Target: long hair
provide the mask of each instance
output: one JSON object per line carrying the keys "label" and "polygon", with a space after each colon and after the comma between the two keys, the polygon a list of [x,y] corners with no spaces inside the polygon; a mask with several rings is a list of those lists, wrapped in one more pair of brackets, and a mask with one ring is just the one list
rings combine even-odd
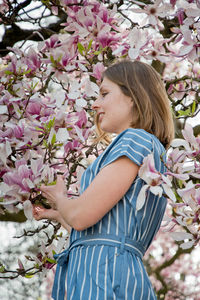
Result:
{"label": "long hair", "polygon": [[[166,148],[168,147],[174,136],[174,127],[170,103],[165,88],[160,76],[153,67],[145,63],[138,61],[123,60],[108,67],[104,72],[102,76],[102,80],[105,77],[119,86],[124,95],[131,97],[133,104],[133,120],[130,127],[143,129],[150,133],[155,135]],[[106,134],[101,130],[97,118],[96,123],[100,138],[105,140]]]}

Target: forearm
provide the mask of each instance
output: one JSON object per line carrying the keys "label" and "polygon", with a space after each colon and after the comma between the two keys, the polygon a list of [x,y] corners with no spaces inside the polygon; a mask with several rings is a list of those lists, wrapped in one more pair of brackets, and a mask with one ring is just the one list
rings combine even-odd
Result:
{"label": "forearm", "polygon": [[61,224],[68,232],[69,234],[71,231],[71,226],[67,223],[58,210],[53,210],[53,215],[52,213],[53,220],[54,220]]}
{"label": "forearm", "polygon": [[64,196],[65,197],[60,197],[58,202],[57,203],[57,210],[60,216],[59,222],[68,230],[66,226],[66,225],[71,228],[78,229],[77,226],[77,220],[78,204],[78,200],[79,198],[72,199],[68,199],[68,198]]}
{"label": "forearm", "polygon": [[62,217],[60,213],[59,214],[59,218],[58,216],[57,222],[58,222],[69,232],[67,233],[71,233],[71,229],[72,229],[70,225],[66,223],[66,222],[63,217]]}

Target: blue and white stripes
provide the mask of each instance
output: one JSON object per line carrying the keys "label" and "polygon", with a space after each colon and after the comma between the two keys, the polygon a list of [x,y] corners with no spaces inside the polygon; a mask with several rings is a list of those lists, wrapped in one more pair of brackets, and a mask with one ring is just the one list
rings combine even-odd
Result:
{"label": "blue and white stripes", "polygon": [[[67,300],[118,300],[122,299],[133,300],[154,300],[156,298],[147,274],[143,265],[141,258],[147,248],[148,248],[160,226],[166,205],[166,199],[158,197],[150,193],[147,194],[144,207],[138,211],[135,210],[137,196],[144,183],[142,179],[137,176],[128,191],[118,203],[95,225],[85,230],[80,232],[73,230],[70,237],[70,245],[71,249],[67,252],[67,273],[65,278],[65,270],[61,279],[54,283],[54,295],[58,295],[58,291],[61,283],[64,280],[67,286]],[[111,144],[107,148],[87,169],[82,176],[81,185],[82,192],[84,191],[102,168],[124,155],[138,165],[142,164],[144,158],[151,152],[154,154],[155,164],[157,170],[162,173],[165,171],[164,165],[159,158],[165,151],[165,149],[156,137],[141,129],[132,129],[130,128],[119,134]],[[133,243],[132,248],[121,248],[125,239]],[[72,246],[83,240],[91,240],[95,236],[96,241],[83,244],[81,243],[74,247]],[[104,237],[111,238],[112,243],[102,242]],[[53,297],[57,300],[64,300],[60,297]],[[116,244],[116,240],[120,241],[120,244]],[[134,251],[134,245],[138,245]],[[141,245],[143,250],[139,250]],[[98,238],[102,241],[98,242]]]}

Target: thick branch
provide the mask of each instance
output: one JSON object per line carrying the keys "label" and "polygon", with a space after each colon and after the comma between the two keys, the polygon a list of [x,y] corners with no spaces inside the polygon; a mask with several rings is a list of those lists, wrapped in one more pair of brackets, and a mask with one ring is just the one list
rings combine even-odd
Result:
{"label": "thick branch", "polygon": [[182,254],[190,254],[194,248],[195,247],[192,247],[188,249],[183,249],[179,247],[177,251],[174,256],[172,256],[169,260],[163,261],[165,262],[157,267],[157,268],[149,270],[149,275],[154,274],[159,281],[161,282],[162,286],[162,287],[157,293],[158,296],[164,295],[172,288],[168,284],[163,277],[161,273],[163,269],[164,269],[171,266],[177,259],[179,259]]}
{"label": "thick branch", "polygon": [[194,248],[195,247],[192,247],[188,249],[184,249],[180,248],[180,245],[177,251],[174,256],[173,256],[168,260],[166,260],[163,264],[159,266],[155,269],[154,268],[153,273],[159,273],[164,269],[170,266],[183,254],[187,254],[191,253]]}
{"label": "thick branch", "polygon": [[26,221],[27,220],[25,216],[23,211],[22,210],[17,213],[10,213],[6,211],[4,214],[0,214],[0,221],[5,221],[16,222],[21,223]]}
{"label": "thick branch", "polygon": [[[36,30],[31,30],[23,29],[18,26],[14,23],[11,28],[7,28],[4,35],[2,40],[0,43],[0,56],[4,56],[10,52],[7,48],[8,47],[13,47],[16,42],[27,40],[37,41],[41,41],[41,40],[40,36],[36,33]],[[44,38],[45,39],[47,39],[52,35],[59,32],[62,28],[61,24],[64,20],[64,17],[60,19],[56,23],[50,24],[48,27],[37,30]]]}

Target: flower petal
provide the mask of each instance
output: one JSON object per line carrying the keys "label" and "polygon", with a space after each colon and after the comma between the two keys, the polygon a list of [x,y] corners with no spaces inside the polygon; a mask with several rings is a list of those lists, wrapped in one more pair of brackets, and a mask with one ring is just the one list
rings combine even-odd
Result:
{"label": "flower petal", "polygon": [[138,210],[142,209],[143,206],[145,202],[146,196],[146,192],[149,187],[149,185],[144,185],[141,189],[137,199],[136,206],[136,210]]}
{"label": "flower petal", "polygon": [[177,147],[184,146],[187,151],[190,151],[191,150],[189,146],[188,142],[183,139],[177,139],[179,138],[175,139],[171,142],[171,146],[173,147]]}
{"label": "flower petal", "polygon": [[187,242],[181,244],[180,247],[183,249],[187,249],[191,248],[194,244],[194,240]]}
{"label": "flower petal", "polygon": [[161,198],[163,191],[163,189],[159,186],[152,186],[151,185],[150,190],[154,195],[159,195]]}
{"label": "flower petal", "polygon": [[162,184],[162,186],[164,190],[165,194],[166,193],[170,200],[173,200],[171,201],[176,202],[176,198],[175,195],[170,187],[166,184]]}
{"label": "flower petal", "polygon": [[187,239],[192,239],[193,237],[193,235],[189,233],[183,232],[171,232],[170,234],[174,240],[175,239],[177,241],[181,241]]}
{"label": "flower petal", "polygon": [[24,213],[27,219],[31,220],[33,219],[32,206],[32,205],[30,200],[26,200],[23,204],[24,208]]}

